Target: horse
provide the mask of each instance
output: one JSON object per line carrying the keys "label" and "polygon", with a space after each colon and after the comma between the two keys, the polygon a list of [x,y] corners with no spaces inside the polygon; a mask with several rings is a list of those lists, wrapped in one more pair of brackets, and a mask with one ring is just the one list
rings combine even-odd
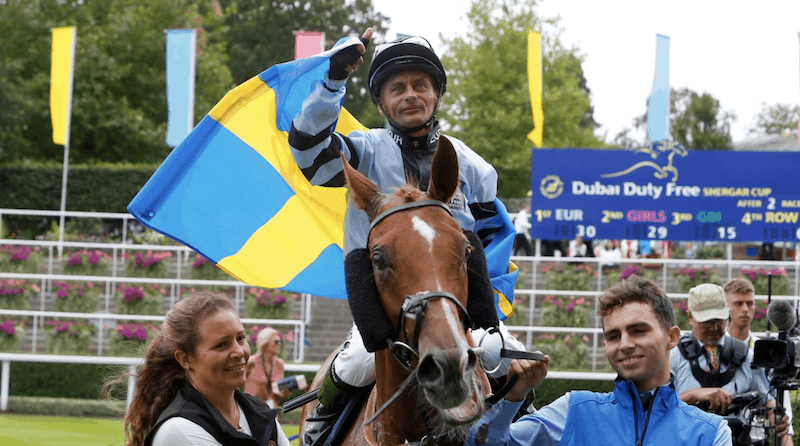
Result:
{"label": "horse", "polygon": [[[354,169],[343,158],[344,173],[354,204],[366,212],[371,223],[367,244],[372,274],[381,306],[395,333],[393,346],[375,352],[376,382],[367,402],[354,417],[354,421],[339,438],[342,445],[396,445],[405,443],[454,445],[462,444],[471,424],[486,411],[484,397],[492,391],[479,359],[479,352],[469,330],[467,260],[475,248],[446,206],[459,186],[458,157],[448,138],[442,138],[431,165],[431,175],[427,192],[422,192],[412,180],[389,195],[383,195],[372,182]],[[320,386],[337,350],[328,357],[310,386],[312,390]],[[300,420],[301,436],[305,429],[305,420],[315,403],[304,405]]]}

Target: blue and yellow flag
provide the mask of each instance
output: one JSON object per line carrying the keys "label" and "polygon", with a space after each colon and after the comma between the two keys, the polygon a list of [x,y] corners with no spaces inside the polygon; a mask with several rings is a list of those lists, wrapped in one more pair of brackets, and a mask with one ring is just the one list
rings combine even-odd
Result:
{"label": "blue and yellow flag", "polygon": [[518,267],[509,260],[512,252],[516,231],[504,204],[496,197],[495,204],[498,214],[492,218],[488,225],[497,225],[500,229],[485,248],[485,252],[489,274],[495,292],[497,315],[500,320],[504,320],[513,313],[514,291],[518,274]]}
{"label": "blue and yellow flag", "polygon": [[[329,188],[310,185],[293,159],[287,140],[292,121],[316,82],[320,82],[329,68],[329,58],[342,48],[360,43],[354,36],[326,52],[307,58],[276,65],[229,92],[172,152],[129,204],[128,210],[143,224],[192,248],[237,279],[252,285],[334,298],[346,298],[343,265],[343,219],[346,205],[344,188]],[[343,109],[336,131],[346,133],[362,126]]]}
{"label": "blue and yellow flag", "polygon": [[656,62],[654,80],[650,98],[648,102],[647,121],[648,138],[651,143],[667,139],[668,133],[669,105],[669,37],[657,34]]}

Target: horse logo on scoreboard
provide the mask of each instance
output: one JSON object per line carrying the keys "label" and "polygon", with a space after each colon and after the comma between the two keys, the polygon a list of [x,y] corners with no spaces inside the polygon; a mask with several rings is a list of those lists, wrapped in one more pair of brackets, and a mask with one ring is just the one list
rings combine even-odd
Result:
{"label": "horse logo on scoreboard", "polygon": [[[623,176],[641,168],[650,167],[654,169],[653,175],[658,179],[665,179],[671,172],[673,176],[671,182],[676,182],[678,178],[678,170],[673,164],[675,154],[686,158],[688,151],[685,146],[678,142],[673,140],[660,140],[647,147],[634,149],[634,153],[644,153],[650,156],[654,161],[641,161],[621,171],[602,175],[603,178],[611,178]],[[659,165],[666,160],[666,165]],[[666,153],[666,159],[663,158]]]}

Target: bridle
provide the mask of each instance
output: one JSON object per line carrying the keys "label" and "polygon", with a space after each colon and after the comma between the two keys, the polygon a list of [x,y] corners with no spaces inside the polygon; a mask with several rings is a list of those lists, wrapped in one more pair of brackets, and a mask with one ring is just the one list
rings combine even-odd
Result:
{"label": "bridle", "polygon": [[[468,311],[460,301],[451,293],[441,290],[420,292],[413,295],[406,295],[402,304],[393,338],[386,338],[389,349],[402,367],[408,371],[409,375],[396,391],[363,425],[368,425],[376,420],[380,414],[387,408],[416,380],[417,370],[413,365],[413,357],[419,358],[418,347],[419,336],[424,317],[429,304],[432,299],[444,298],[453,302],[459,310],[465,324],[465,329],[469,329],[472,325]],[[450,209],[441,201],[429,199],[412,202],[404,203],[387,210],[380,214],[371,222],[367,237],[368,242],[373,229],[388,216],[404,211],[431,206],[442,208],[452,216]],[[544,361],[544,356],[538,353],[518,352],[505,349],[505,340],[501,352],[501,357],[534,359]],[[485,399],[485,403],[490,405],[496,403],[507,393],[517,380],[516,375],[495,394],[488,395]],[[414,320],[413,337],[409,341],[403,322],[408,318]],[[418,444],[435,444],[437,439],[431,436],[427,436]],[[424,416],[427,431],[431,432],[430,420]],[[499,332],[499,328],[495,326],[486,333]],[[479,347],[473,350],[477,353],[482,352],[483,348]],[[421,410],[422,415],[426,414],[425,410]],[[373,428],[377,431],[377,425]]]}
{"label": "bridle", "polygon": [[[467,329],[471,326],[471,320],[467,310],[461,302],[451,293],[441,290],[420,292],[413,295],[406,295],[402,304],[393,338],[387,338],[387,344],[397,360],[407,371],[413,372],[413,358],[418,356],[418,342],[423,320],[429,304],[432,299],[444,298],[453,302],[459,310]],[[368,235],[368,240],[374,227],[387,217],[396,213],[426,207],[438,207],[445,210],[452,216],[450,209],[441,201],[430,199],[404,203],[387,210],[377,216],[370,224]],[[405,319],[410,319],[414,321],[413,337],[409,339],[406,332],[403,328]]]}

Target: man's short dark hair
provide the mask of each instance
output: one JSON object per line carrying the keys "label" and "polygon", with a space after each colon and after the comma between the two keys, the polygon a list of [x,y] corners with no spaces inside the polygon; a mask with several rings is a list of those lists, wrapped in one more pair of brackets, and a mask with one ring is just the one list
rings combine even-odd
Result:
{"label": "man's short dark hair", "polygon": [[751,282],[747,280],[740,278],[734,278],[726,283],[724,287],[724,292],[726,296],[730,294],[738,294],[740,295],[755,294],[754,288]]}
{"label": "man's short dark hair", "polygon": [[674,312],[672,303],[663,290],[651,280],[643,278],[637,275],[633,275],[605,291],[599,298],[598,314],[601,318],[610,314],[619,307],[631,302],[640,302],[649,304],[665,332],[676,325]]}

